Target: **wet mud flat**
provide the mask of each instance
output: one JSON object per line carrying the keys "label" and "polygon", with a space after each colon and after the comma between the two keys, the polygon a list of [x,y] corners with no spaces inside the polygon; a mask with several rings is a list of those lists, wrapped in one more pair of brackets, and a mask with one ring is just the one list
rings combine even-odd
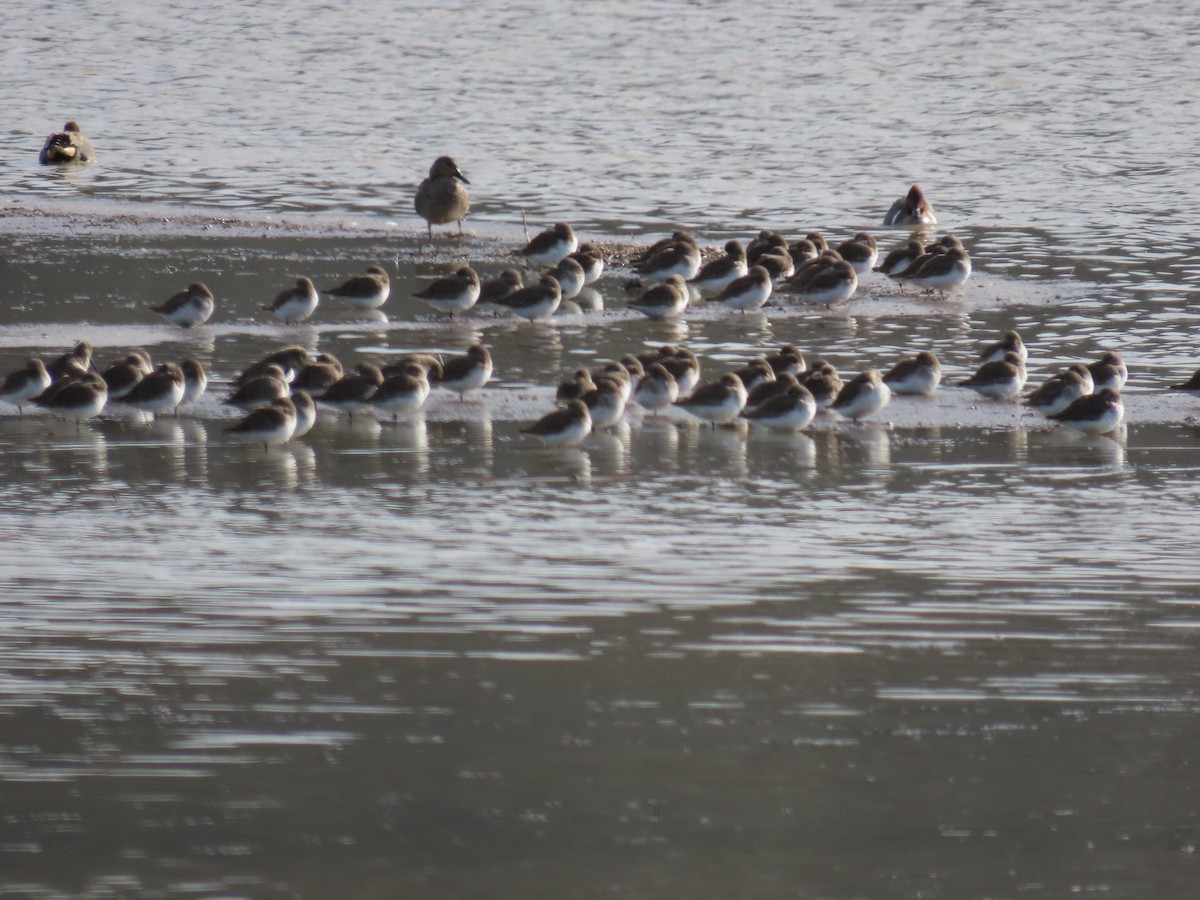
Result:
{"label": "wet mud flat", "polygon": [[[978,272],[962,295],[944,299],[901,291],[883,276],[867,275],[856,297],[831,309],[806,305],[778,293],[763,311],[743,315],[698,299],[678,323],[651,322],[624,306],[632,296],[627,260],[646,244],[600,239],[612,260],[595,293],[599,311],[573,310],[535,324],[486,310],[451,319],[433,313],[410,297],[425,281],[468,261],[486,276],[515,262],[510,252],[524,240],[519,229],[436,236],[433,240],[383,221],[360,222],[320,215],[215,215],[205,210],[82,210],[70,205],[29,208],[11,202],[0,210],[0,242],[4,242],[19,295],[1,315],[0,347],[17,365],[25,353],[47,353],[86,337],[106,357],[139,346],[169,355],[196,354],[210,370],[210,393],[190,415],[202,419],[224,419],[233,414],[218,399],[238,370],[272,349],[294,343],[376,361],[413,351],[455,353],[477,339],[492,347],[497,370],[494,383],[465,405],[436,390],[423,414],[430,420],[532,421],[552,407],[552,385],[573,369],[671,341],[696,346],[708,380],[789,340],[809,355],[825,354],[847,377],[868,366],[883,368],[927,343],[938,342],[945,369],[942,389],[932,398],[896,398],[875,420],[895,429],[1052,427],[1018,404],[985,400],[953,385],[975,369],[974,319],[1003,322],[1086,300],[1088,285],[1064,281],[1027,281]],[[326,298],[310,322],[285,327],[260,308],[272,291],[302,272],[320,284],[333,283],[372,262],[381,262],[394,273],[391,297],[383,310],[365,316]],[[1164,390],[1176,373],[1141,372],[1130,382],[1126,413],[1129,424],[1185,423],[1198,407],[1192,398]],[[194,278],[212,284],[219,309],[209,323],[187,332],[162,322],[144,306]],[[1061,368],[1070,357],[1041,357],[1036,348],[1030,363],[1030,387]],[[814,430],[854,428],[834,414],[824,414],[810,426]],[[670,410],[667,420],[689,422],[686,412]],[[894,350],[874,337],[888,328]]]}

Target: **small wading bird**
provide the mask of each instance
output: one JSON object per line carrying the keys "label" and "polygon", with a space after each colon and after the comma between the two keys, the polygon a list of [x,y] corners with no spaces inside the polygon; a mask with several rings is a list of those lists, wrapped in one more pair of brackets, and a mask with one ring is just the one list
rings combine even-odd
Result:
{"label": "small wading bird", "polygon": [[434,161],[429,171],[429,176],[419,184],[415,197],[414,204],[417,214],[427,221],[427,234],[432,239],[432,226],[457,222],[460,236],[462,232],[462,223],[470,208],[470,195],[466,186],[470,183],[462,173],[453,157],[443,156]]}

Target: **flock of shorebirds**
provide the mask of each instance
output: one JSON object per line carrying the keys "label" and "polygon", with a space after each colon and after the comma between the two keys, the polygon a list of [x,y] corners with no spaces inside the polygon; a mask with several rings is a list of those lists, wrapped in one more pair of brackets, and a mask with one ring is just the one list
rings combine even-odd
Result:
{"label": "flock of shorebirds", "polygon": [[[666,346],[647,354],[626,356],[594,373],[581,368],[559,386],[556,398],[561,406],[524,430],[553,446],[580,443],[591,431],[618,424],[630,400],[652,416],[673,405],[713,427],[743,419],[752,425],[791,432],[808,427],[820,410],[828,410],[847,420],[859,421],[887,407],[893,395],[930,396],[937,391],[943,377],[940,362],[930,350],[899,361],[884,374],[872,367],[844,381],[832,364],[820,359],[807,360],[795,346],[787,345],[709,383],[700,384],[700,362],[685,348]],[[1048,379],[1024,400],[1024,405],[1083,433],[1110,433],[1122,423],[1124,412],[1120,394],[1128,372],[1118,353],[1106,352],[1098,362],[1076,364]],[[1011,330],[981,353],[979,369],[958,384],[992,400],[1018,400],[1025,386],[1027,350],[1018,333]],[[1180,388],[1200,391],[1199,372],[1193,380]]]}
{"label": "flock of shorebirds", "polygon": [[[626,355],[594,371],[579,368],[555,390],[556,408],[522,431],[554,446],[575,445],[594,431],[619,425],[631,403],[652,417],[673,406],[714,427],[742,419],[757,427],[795,432],[808,426],[822,409],[856,422],[884,409],[894,394],[929,396],[937,392],[943,375],[938,358],[928,350],[898,362],[883,374],[873,367],[845,381],[832,365],[788,345],[704,384],[700,360],[687,348],[667,345],[646,353]],[[494,375],[491,352],[477,343],[460,356],[413,353],[382,365],[363,362],[348,371],[331,353],[312,354],[297,345],[272,352],[237,375],[222,402],[247,414],[228,430],[232,435],[267,447],[300,437],[314,427],[318,406],[349,416],[368,408],[396,420],[419,412],[435,386],[463,397],[485,386]],[[199,360],[153,364],[145,350],[136,350],[97,371],[90,343],[81,342],[49,363],[35,357],[0,383],[0,401],[18,408],[31,404],[81,424],[114,404],[156,417],[195,403],[205,394],[209,379]],[[1108,351],[1097,362],[1076,364],[1048,379],[1023,401],[1026,406],[1079,431],[1100,434],[1115,430],[1124,418],[1120,393],[1128,372],[1118,353]],[[1018,400],[1025,386],[1027,350],[1018,333],[1011,331],[981,353],[979,369],[958,384],[992,400]],[[1200,372],[1176,389],[1200,393]]]}
{"label": "flock of shorebirds", "polygon": [[[930,350],[901,361],[885,372],[871,368],[844,381],[833,366],[787,345],[709,383],[701,383],[701,362],[687,348],[670,346],[613,361],[597,371],[578,370],[557,388],[555,409],[522,431],[550,445],[577,445],[593,431],[618,425],[630,403],[654,416],[673,406],[714,427],[743,419],[756,426],[792,431],[806,428],[823,408],[854,422],[879,412],[897,395],[932,395],[942,382],[941,364]],[[874,270],[903,283],[944,294],[962,287],[972,274],[970,256],[953,234],[929,244],[915,231],[881,260],[875,239],[865,231],[833,247],[815,231],[794,242],[773,231],[763,231],[747,245],[730,239],[722,254],[706,262],[693,236],[680,231],[646,249],[631,264],[639,294],[628,306],[653,319],[678,318],[697,295],[738,311],[759,310],[777,290],[826,306],[851,299],[861,274]],[[347,371],[333,355],[289,347],[273,352],[238,375],[223,402],[247,412],[228,432],[264,446],[284,443],[306,433],[315,424],[318,405],[347,416],[369,407],[396,420],[420,411],[434,387],[464,396],[487,385],[494,371],[489,349],[476,343],[461,357],[414,354],[381,365],[362,363]],[[146,351],[135,351],[97,372],[87,341],[47,364],[35,357],[0,384],[0,401],[22,409],[28,403],[82,423],[114,402],[155,417],[195,403],[207,391],[207,373],[196,359],[153,366]],[[601,276],[607,260],[597,245],[579,243],[570,225],[559,223],[514,252],[540,275],[528,286],[519,268],[507,268],[486,282],[468,265],[427,285],[413,296],[451,317],[482,304],[506,308],[527,320],[545,319]],[[1114,431],[1124,418],[1120,393],[1128,373],[1118,353],[1109,351],[1098,362],[1077,364],[1049,379],[1023,401],[1026,406],[1077,430],[1096,434]],[[1019,335],[1011,331],[981,354],[977,372],[959,384],[993,400],[1018,400],[1025,388],[1027,351]],[[440,156],[416,191],[415,209],[429,226],[463,221],[469,208],[468,182],[453,159]],[[324,293],[362,309],[376,309],[388,300],[391,282],[384,268],[375,266]],[[198,282],[152,309],[182,328],[203,324],[214,313],[214,294]],[[286,324],[304,321],[315,312],[321,296],[309,278],[301,278],[267,307]],[[937,221],[928,199],[915,184],[886,212],[884,226],[931,225]],[[91,157],[90,142],[80,151],[78,127],[74,122],[47,140],[42,161],[75,162]],[[1176,388],[1200,393],[1200,375]]]}
{"label": "flock of shorebirds", "polygon": [[[949,234],[930,244],[916,231],[881,259],[876,239],[865,231],[833,246],[817,231],[791,242],[777,232],[765,229],[750,243],[728,240],[722,254],[705,261],[697,241],[687,231],[678,231],[647,249],[632,262],[633,280],[626,286],[639,291],[627,306],[655,320],[679,319],[698,296],[716,305],[743,312],[761,309],[777,293],[828,306],[850,300],[858,289],[860,277],[873,269],[899,282],[945,295],[963,286],[971,275],[971,259],[958,238]],[[508,311],[529,321],[550,318],[603,275],[607,259],[595,243],[580,243],[570,224],[559,222],[513,253],[540,275],[527,285],[521,268],[506,268],[485,282],[471,265],[463,265],[448,276],[434,280],[412,296],[437,311],[452,317],[476,308]],[[390,296],[390,278],[381,266],[373,266],[342,284],[320,292],[309,278],[303,276],[264,307],[288,325],[303,322],[317,312],[322,292],[361,310],[379,309]],[[415,208],[429,225],[458,221],[459,227],[469,207],[468,183],[451,157],[440,157],[417,189]],[[215,299],[206,285],[198,282],[151,309],[182,328],[203,324],[215,311]],[[935,224],[932,206],[916,184],[905,197],[898,199],[884,220],[888,225]]]}
{"label": "flock of shorebirds", "polygon": [[[832,305],[851,299],[859,287],[859,278],[872,269],[898,281],[944,295],[963,286],[971,275],[971,258],[953,234],[929,245],[916,231],[881,260],[875,238],[863,231],[833,247],[816,231],[792,243],[769,229],[745,246],[735,239],[726,243],[723,254],[705,262],[696,240],[682,230],[652,246],[634,262],[632,285],[643,289],[627,306],[653,319],[678,319],[696,297],[741,312],[761,309],[776,292],[814,303]],[[604,253],[593,243],[580,245],[570,225],[560,222],[531,240],[515,254],[542,272],[535,283],[525,284],[521,269],[507,268],[485,283],[471,266],[461,266],[451,276],[433,281],[413,296],[437,311],[453,316],[481,305],[492,310],[503,309],[530,320],[551,317],[601,276],[605,265]],[[390,276],[381,266],[372,266],[340,285],[319,291],[309,277],[300,277],[264,308],[288,325],[307,321],[318,310],[322,292],[360,310],[378,310],[390,296]],[[453,157],[438,157],[415,192],[414,205],[432,237],[434,225],[458,222],[459,233],[470,206],[469,182]],[[217,304],[209,287],[197,281],[151,309],[179,327],[190,328],[209,321]],[[45,165],[72,165],[95,162],[96,154],[91,142],[73,119],[47,138],[38,159]],[[932,205],[917,184],[889,208],[882,222],[885,227],[937,224]]]}

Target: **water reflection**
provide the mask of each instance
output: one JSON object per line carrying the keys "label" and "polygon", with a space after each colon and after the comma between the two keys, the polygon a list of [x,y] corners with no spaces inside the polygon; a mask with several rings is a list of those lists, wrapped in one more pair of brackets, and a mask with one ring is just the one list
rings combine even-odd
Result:
{"label": "water reflection", "polygon": [[630,465],[643,477],[665,472],[677,472],[680,468],[679,453],[681,429],[674,422],[658,417],[645,417],[638,428],[631,434],[630,447]]}
{"label": "water reflection", "polygon": [[648,347],[666,344],[687,344],[691,333],[688,322],[681,320],[675,321],[652,321],[647,324],[642,341],[644,346]]}
{"label": "water reflection", "polygon": [[835,428],[820,435],[823,445],[823,464],[839,469],[857,471],[867,468],[883,468],[891,463],[891,432],[884,423],[864,421],[865,422],[840,424]]}
{"label": "water reflection", "polygon": [[1028,460],[1029,444],[1029,434],[1022,426],[999,432],[997,437],[1001,438],[999,442],[1006,452],[1008,460],[1017,463],[1023,463]]}
{"label": "water reflection", "polygon": [[536,322],[522,322],[504,330],[511,341],[506,343],[506,350],[504,354],[493,353],[496,382],[511,385],[537,385],[543,383],[543,371],[548,368],[552,371],[562,370],[563,341],[561,331],[553,325]]}
{"label": "water reflection", "polygon": [[81,424],[47,416],[39,421],[34,432],[35,438],[34,451],[37,463],[46,473],[42,480],[46,484],[95,481],[102,482],[108,477],[108,442],[99,423],[92,421]]}
{"label": "water reflection", "polygon": [[597,472],[610,477],[627,475],[630,471],[630,427],[623,423],[615,428],[592,434],[586,443],[588,454]]}
{"label": "water reflection", "polygon": [[760,428],[750,430],[747,443],[747,463],[749,470],[765,477],[802,478],[817,465],[817,444],[813,437],[800,432],[783,432]]}
{"label": "water reflection", "polygon": [[523,472],[535,480],[557,480],[564,477],[585,484],[590,484],[592,476],[592,463],[589,450],[579,447],[559,448],[549,447],[538,447],[530,449],[523,448],[522,459],[518,464]]}
{"label": "water reflection", "polygon": [[439,470],[448,478],[461,477],[474,479],[491,473],[495,464],[494,430],[491,418],[485,410],[483,417],[429,422],[427,426],[429,442],[437,451],[434,457]]}
{"label": "water reflection", "polygon": [[1041,452],[1031,458],[1032,462],[1045,462],[1047,457],[1055,463],[1086,467],[1119,470],[1125,468],[1127,460],[1126,453],[1127,425],[1123,424],[1115,432],[1103,435],[1088,435],[1066,428],[1055,428],[1037,435],[1036,446]]}
{"label": "water reflection", "polygon": [[391,455],[395,463],[403,469],[404,476],[413,480],[422,479],[430,473],[430,452],[427,426],[423,414],[410,419],[397,422],[385,422],[381,424],[377,446],[381,454]]}
{"label": "water reflection", "polygon": [[183,425],[175,419],[160,418],[146,423],[144,433],[138,436],[140,445],[156,452],[163,470],[164,480],[182,481],[187,477],[185,442],[186,438]]}
{"label": "water reflection", "polygon": [[682,441],[688,461],[688,468],[696,471],[711,472],[714,476],[741,477],[746,476],[746,439],[749,428],[743,420],[730,425],[715,428],[695,422],[688,422],[684,428]]}

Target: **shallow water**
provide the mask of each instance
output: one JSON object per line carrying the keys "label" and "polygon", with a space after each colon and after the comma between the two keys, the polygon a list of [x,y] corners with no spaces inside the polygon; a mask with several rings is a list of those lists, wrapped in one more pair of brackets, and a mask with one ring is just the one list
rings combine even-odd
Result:
{"label": "shallow water", "polygon": [[[19,897],[1063,897],[1193,897],[1200,840],[1192,760],[1197,737],[1197,400],[1165,390],[1196,368],[1194,219],[1196,94],[1186,6],[974,4],[602,4],[340,8],[282,1],[231,10],[170,1],[79,17],[73,8],[18,2],[0,44],[0,82],[13,102],[0,141],[0,371],[88,338],[103,361],[142,346],[160,358],[200,357],[215,381],[193,413],[152,423],[118,412],[83,425],[0,409],[0,895]],[[530,325],[481,314],[447,323],[410,298],[427,279],[467,260],[491,274],[530,228],[563,217],[598,241],[640,241],[684,223],[711,245],[767,227],[845,235],[872,224],[913,179],[930,189],[943,226],[964,238],[977,268],[965,297],[943,302],[905,295],[874,278],[844,311],[777,306],[746,317],[700,307],[674,325],[630,315],[621,268],[598,284],[606,310]],[[1113,437],[1074,438],[1017,409],[946,387],[932,400],[898,399],[878,420],[855,427],[824,417],[795,437],[699,427],[681,414],[631,421],[570,451],[538,450],[518,429],[547,410],[563,373],[670,341],[696,350],[709,377],[788,341],[851,372],[933,348],[952,383],[972,371],[978,350],[1012,326],[1031,344],[1030,382],[1116,346],[1130,365],[1126,425]],[[230,442],[220,396],[242,366],[289,342],[355,362],[419,350],[456,353],[478,339],[493,350],[496,381],[465,403],[439,392],[413,422],[324,418],[306,439],[269,451]],[[365,319],[327,300],[309,325],[281,327],[259,308],[300,273],[328,285],[378,261],[394,275],[385,317]],[[412,187],[438,152],[455,153],[474,185],[469,238],[427,241],[409,205]],[[34,164],[42,137],[70,114],[97,139],[100,165],[50,173]],[[219,298],[212,324],[182,333],[144,309],[198,278]]]}

